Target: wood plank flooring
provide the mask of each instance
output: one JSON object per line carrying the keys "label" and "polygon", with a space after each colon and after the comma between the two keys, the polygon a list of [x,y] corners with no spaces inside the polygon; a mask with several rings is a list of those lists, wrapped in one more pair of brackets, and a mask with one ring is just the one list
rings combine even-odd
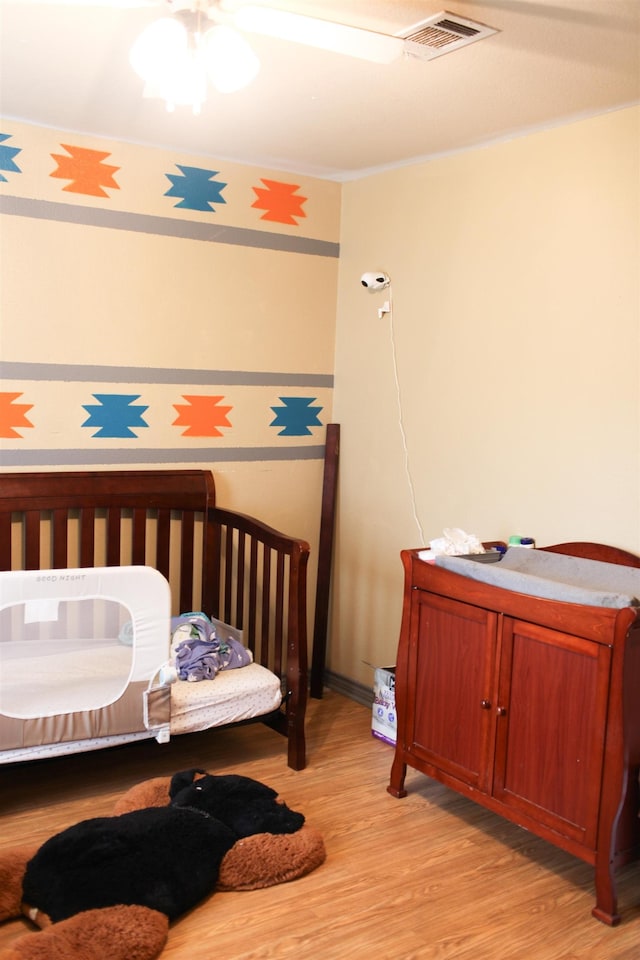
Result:
{"label": "wood plank flooring", "polygon": [[[199,765],[213,772],[238,772],[271,784],[293,808],[304,812],[309,823],[322,830],[329,855],[325,864],[308,877],[267,890],[217,894],[172,926],[163,960],[387,960],[640,960],[640,863],[627,866],[618,875],[622,925],[611,929],[592,919],[593,883],[592,868],[413,771],[407,776],[408,797],[397,801],[386,792],[393,749],[370,735],[370,710],[329,690],[321,700],[311,700],[308,717],[308,768],[296,774],[286,766],[284,739],[260,725],[179,737],[163,746],[148,742],[89,754],[0,768],[0,845],[45,839],[57,830],[86,817],[110,814],[115,798],[140,780]],[[0,948],[31,928],[25,919],[0,924]]]}

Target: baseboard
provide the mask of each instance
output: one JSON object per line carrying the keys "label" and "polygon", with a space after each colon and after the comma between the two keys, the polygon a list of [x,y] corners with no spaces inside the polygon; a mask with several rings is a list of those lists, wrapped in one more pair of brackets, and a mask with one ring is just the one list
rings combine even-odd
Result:
{"label": "baseboard", "polygon": [[371,708],[373,701],[373,688],[366,685],[329,670],[325,670],[324,675],[324,685],[329,689],[339,693],[356,702]]}

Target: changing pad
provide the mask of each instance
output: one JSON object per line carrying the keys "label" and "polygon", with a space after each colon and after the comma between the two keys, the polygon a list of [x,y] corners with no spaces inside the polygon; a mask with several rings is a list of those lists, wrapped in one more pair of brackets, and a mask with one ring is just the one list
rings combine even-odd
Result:
{"label": "changing pad", "polygon": [[478,563],[462,557],[440,555],[436,559],[436,565],[470,578],[495,586],[532,596],[565,602],[619,609],[640,604],[640,569],[600,561],[519,547],[510,547],[499,563],[489,564]]}

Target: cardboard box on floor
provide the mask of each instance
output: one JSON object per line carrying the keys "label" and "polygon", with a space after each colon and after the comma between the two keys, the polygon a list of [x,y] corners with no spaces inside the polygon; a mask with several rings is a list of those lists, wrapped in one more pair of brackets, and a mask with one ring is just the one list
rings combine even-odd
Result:
{"label": "cardboard box on floor", "polygon": [[376,668],[374,674],[374,695],[372,711],[372,735],[392,745],[396,745],[397,733],[397,723],[395,699],[395,667],[388,667],[384,668]]}

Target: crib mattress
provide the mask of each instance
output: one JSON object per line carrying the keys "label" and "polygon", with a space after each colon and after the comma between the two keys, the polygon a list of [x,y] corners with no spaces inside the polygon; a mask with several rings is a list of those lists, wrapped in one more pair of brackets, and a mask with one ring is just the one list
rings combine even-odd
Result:
{"label": "crib mattress", "polygon": [[0,764],[68,755],[155,738],[164,743],[173,735],[202,731],[219,726],[266,715],[279,707],[282,699],[280,682],[274,674],[256,663],[239,669],[219,674],[215,679],[197,682],[177,681],[170,689],[170,724],[149,729],[144,725],[142,704],[147,688],[145,684],[130,684],[124,694],[115,704],[97,711],[86,711],[20,721],[0,715]]}
{"label": "crib mattress", "polygon": [[[156,737],[164,742],[172,735],[203,731],[211,728],[266,715],[279,708],[282,700],[281,682],[275,674],[258,664],[254,663],[238,669],[220,672],[214,679],[192,682],[178,680],[169,688],[155,689],[164,699],[160,704],[161,723],[147,727],[143,719],[143,702],[149,685],[141,683],[129,684],[123,696],[110,705],[97,710],[69,712],[46,716],[42,713],[26,720],[20,720],[5,713],[0,719],[0,763],[64,755]],[[101,696],[109,686],[109,677],[92,678],[93,692]],[[86,684],[81,682],[77,691],[78,699],[86,700]],[[71,705],[74,694],[72,685],[65,686],[67,702]],[[43,710],[50,687],[42,684]],[[15,708],[20,690],[16,688],[11,704]],[[4,701],[6,710],[8,706],[6,695]]]}
{"label": "crib mattress", "polygon": [[[33,719],[100,709],[115,702],[123,691],[115,698],[112,692],[127,683],[131,665],[131,650],[116,643],[110,644],[86,641],[83,656],[78,656],[75,640],[71,652],[61,653],[63,644],[58,640],[55,658],[44,654],[24,658],[17,655],[23,644],[5,644],[0,692],[0,713],[18,719]],[[170,732],[175,733],[192,732],[265,714],[278,708],[282,698],[280,681],[275,674],[258,664],[252,663],[241,668],[219,672],[214,679],[195,682],[177,680],[171,687]]]}
{"label": "crib mattress", "polygon": [[282,695],[280,680],[275,674],[258,664],[252,663],[241,668],[219,672],[214,679],[192,682],[179,680],[171,686],[171,710],[170,731],[172,735],[205,730],[214,727],[265,715],[275,710],[281,705]]}

